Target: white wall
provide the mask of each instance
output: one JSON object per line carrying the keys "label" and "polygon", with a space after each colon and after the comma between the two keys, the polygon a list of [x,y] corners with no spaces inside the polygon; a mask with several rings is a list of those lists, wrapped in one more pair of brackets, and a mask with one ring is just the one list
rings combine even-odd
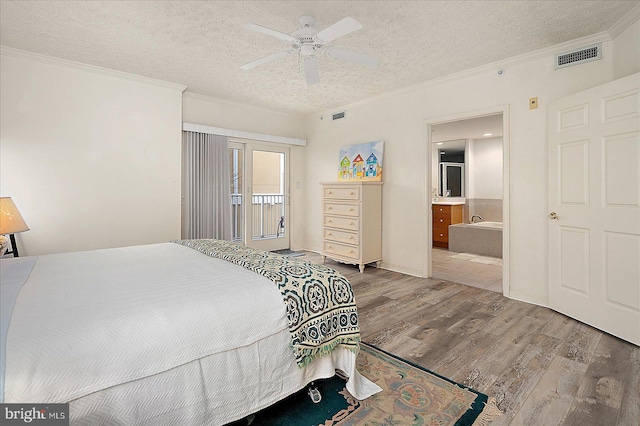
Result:
{"label": "white wall", "polygon": [[145,79],[45,58],[3,48],[0,64],[1,99],[0,112],[0,190],[3,196],[11,196],[32,230],[17,235],[21,256],[161,242],[180,237],[180,189],[181,87]]}
{"label": "white wall", "polygon": [[295,115],[261,108],[192,93],[186,91],[183,96],[183,120],[186,122],[243,131],[304,139],[305,133],[303,117]]}
{"label": "white wall", "polygon": [[[12,196],[32,229],[17,236],[23,255],[166,241],[180,236],[180,134],[182,121],[221,127],[308,139],[308,148],[293,147],[291,160],[292,220],[295,238],[291,247],[321,250],[321,192],[319,182],[335,180],[339,146],[376,140],[385,140],[385,165],[383,193],[383,267],[421,276],[428,248],[426,199],[430,193],[427,170],[432,151],[426,146],[426,121],[509,105],[510,175],[510,279],[512,296],[542,304],[546,302],[546,172],[546,144],[547,104],[552,100],[640,70],[637,21],[611,41],[604,40],[602,60],[554,71],[552,54],[567,50],[567,44],[526,60],[520,59],[431,82],[369,101],[328,110],[349,110],[345,121],[320,120],[321,113],[303,119],[293,115],[274,112],[195,95],[181,95],[181,88],[123,76],[3,54],[0,63],[1,96],[0,115],[0,190],[3,196]],[[528,110],[528,98],[538,96],[539,109]],[[597,42],[593,37],[570,48]],[[501,77],[496,74],[498,66],[506,71]]]}
{"label": "white wall", "polygon": [[[257,133],[305,139],[304,121],[302,117],[291,114],[273,111],[195,94],[185,93],[183,97],[183,118],[185,122]],[[289,178],[290,190],[290,220],[291,236],[290,247],[295,250],[304,248],[305,228],[305,211],[303,187],[306,148],[299,146],[290,146],[290,174]]]}
{"label": "white wall", "polygon": [[[469,113],[503,105],[509,105],[510,127],[510,218],[510,294],[514,297],[543,304],[547,301],[546,237],[547,217],[546,161],[547,105],[551,100],[612,80],[612,56],[611,41],[603,42],[603,60],[558,70],[554,69],[554,52],[566,50],[567,45],[547,50],[528,60],[519,59],[441,80],[369,101],[333,109],[347,111],[347,119],[336,122],[320,119],[321,113],[308,118],[308,135],[306,187],[307,222],[306,247],[320,252],[322,238],[320,181],[334,180],[339,146],[376,140],[385,140],[385,162],[383,196],[383,267],[420,276],[426,269],[425,260],[430,244],[427,240],[428,221],[425,196],[428,192],[427,164],[431,159],[431,150],[427,149],[426,122],[437,122],[439,118]],[[529,110],[528,98],[538,96],[539,109]],[[582,41],[579,45],[593,43],[592,39]],[[496,74],[499,67],[504,69],[504,75]]]}
{"label": "white wall", "polygon": [[490,138],[473,140],[469,140],[468,151],[469,170],[471,170],[471,176],[469,176],[469,187],[468,198],[489,199],[503,199],[503,193],[502,191],[503,187],[503,141],[501,137],[499,138]]}
{"label": "white wall", "polygon": [[614,55],[613,68],[614,79],[621,78],[640,71],[640,48],[638,45],[640,38],[640,20],[637,20],[616,36],[613,42]]}

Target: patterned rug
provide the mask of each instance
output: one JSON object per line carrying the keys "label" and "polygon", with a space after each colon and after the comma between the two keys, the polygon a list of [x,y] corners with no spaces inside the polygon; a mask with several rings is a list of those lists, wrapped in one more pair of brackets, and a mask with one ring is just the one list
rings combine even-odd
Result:
{"label": "patterned rug", "polygon": [[359,401],[352,397],[344,387],[345,381],[337,377],[315,382],[322,395],[322,401],[314,405],[304,390],[246,419],[233,423],[233,426],[247,425],[256,426],[269,425],[292,426],[317,425],[328,426],[370,425],[453,426],[484,426],[501,415],[494,400],[481,393],[463,386],[393,355],[366,344],[362,343],[357,362],[358,369],[362,374],[382,387],[383,391],[363,401]]}

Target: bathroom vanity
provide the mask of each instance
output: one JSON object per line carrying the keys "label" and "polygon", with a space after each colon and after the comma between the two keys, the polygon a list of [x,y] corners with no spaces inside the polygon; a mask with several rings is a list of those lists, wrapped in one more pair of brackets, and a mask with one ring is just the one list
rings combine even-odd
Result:
{"label": "bathroom vanity", "polygon": [[433,245],[434,247],[449,248],[449,225],[462,223],[463,219],[463,213],[464,201],[433,201],[432,206],[433,219],[432,223]]}

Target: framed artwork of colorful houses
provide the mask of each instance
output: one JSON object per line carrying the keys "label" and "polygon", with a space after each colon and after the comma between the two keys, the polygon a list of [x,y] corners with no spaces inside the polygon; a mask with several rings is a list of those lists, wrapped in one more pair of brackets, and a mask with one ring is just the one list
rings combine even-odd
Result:
{"label": "framed artwork of colorful houses", "polygon": [[339,160],[338,181],[382,181],[383,169],[383,153],[384,141],[375,141],[360,144],[343,146],[340,150]]}

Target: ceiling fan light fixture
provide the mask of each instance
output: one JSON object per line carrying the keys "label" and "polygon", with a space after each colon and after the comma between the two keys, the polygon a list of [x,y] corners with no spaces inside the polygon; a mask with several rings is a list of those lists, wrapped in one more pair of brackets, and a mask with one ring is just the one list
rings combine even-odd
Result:
{"label": "ceiling fan light fixture", "polygon": [[353,63],[359,65],[375,68],[379,65],[379,61],[375,58],[345,49],[330,46],[326,45],[336,39],[363,28],[362,24],[351,17],[347,17],[320,31],[315,26],[315,18],[305,15],[299,19],[300,27],[290,35],[265,27],[255,24],[247,24],[244,28],[268,35],[290,43],[291,50],[274,54],[241,66],[242,69],[248,70],[260,65],[276,60],[297,51],[303,62],[306,80],[309,85],[319,83],[317,52],[321,52],[332,58]]}
{"label": "ceiling fan light fixture", "polygon": [[308,44],[304,44],[300,46],[300,54],[303,56],[310,56],[314,54],[315,53],[315,49],[313,45]]}

